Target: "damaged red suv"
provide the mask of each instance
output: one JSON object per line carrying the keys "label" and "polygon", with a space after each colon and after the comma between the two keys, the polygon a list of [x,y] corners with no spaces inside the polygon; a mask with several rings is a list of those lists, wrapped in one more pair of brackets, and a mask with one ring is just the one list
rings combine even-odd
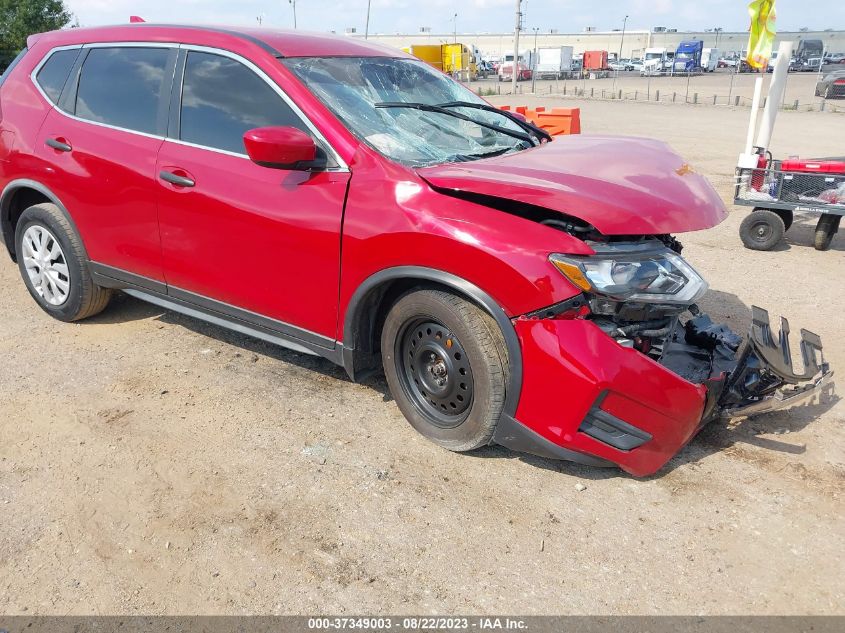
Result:
{"label": "damaged red suv", "polygon": [[662,143],[643,139],[577,135],[554,139],[515,114],[499,111],[445,75],[399,51],[352,39],[296,32],[139,25],[69,30],[32,36],[0,84],[0,218],[6,246],[34,300],[52,317],[70,322],[100,313],[115,290],[261,339],[332,360],[356,379],[383,366],[392,395],[414,428],[440,446],[460,452],[495,443],[520,451],[596,465],[616,465],[637,476],[656,472],[710,420],[772,409],[813,395],[830,377],[817,335],[802,331],[803,372],[792,369],[785,326],[776,345],[765,311],[754,309],[752,332],[745,340],[700,313],[696,303],[708,286],[682,255],[676,234],[715,226],[727,210],[709,183]]}

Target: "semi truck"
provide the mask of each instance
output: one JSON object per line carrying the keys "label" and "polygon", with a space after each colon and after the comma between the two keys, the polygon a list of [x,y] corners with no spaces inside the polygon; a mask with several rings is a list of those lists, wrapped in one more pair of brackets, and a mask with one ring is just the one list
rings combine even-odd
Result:
{"label": "semi truck", "polygon": [[806,72],[818,72],[823,62],[824,46],[822,40],[814,39],[809,39],[800,41],[791,69]]}
{"label": "semi truck", "polygon": [[674,56],[674,51],[670,54],[665,47],[645,48],[643,68],[640,75],[647,76],[645,75],[654,76],[664,74],[671,68],[671,60]]}
{"label": "semi truck", "polygon": [[[517,81],[529,80],[532,78],[531,63],[531,51],[524,50],[519,53],[517,64]],[[514,64],[514,51],[505,51],[498,69],[498,81],[512,81]]]}
{"label": "semi truck", "polygon": [[583,70],[585,73],[590,72],[609,70],[608,51],[601,51],[585,51],[583,58]]}
{"label": "semi truck", "polygon": [[672,70],[674,74],[691,74],[700,72],[702,64],[702,54],[704,49],[702,40],[696,40],[692,41],[682,41],[677,48],[674,56]]}
{"label": "semi truck", "polygon": [[477,66],[475,50],[464,44],[458,43],[451,44],[419,45],[414,45],[403,48],[403,50],[447,74],[462,80],[477,80]]}
{"label": "semi truck", "polygon": [[560,47],[545,47],[537,49],[537,55],[534,70],[538,78],[564,78],[572,72],[573,51],[573,47],[569,46],[562,46]]}

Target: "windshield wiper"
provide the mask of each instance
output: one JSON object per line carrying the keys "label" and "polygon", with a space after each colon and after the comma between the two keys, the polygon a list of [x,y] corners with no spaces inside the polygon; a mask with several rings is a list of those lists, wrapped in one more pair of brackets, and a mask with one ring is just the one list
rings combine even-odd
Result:
{"label": "windshield wiper", "polygon": [[488,152],[469,154],[458,154],[454,156],[455,162],[460,162],[471,161],[479,159],[495,157],[506,153],[514,149],[506,147]]}
{"label": "windshield wiper", "polygon": [[463,114],[441,106],[423,103],[409,102],[381,102],[373,105],[377,108],[407,108],[430,112],[439,113],[473,123],[481,127],[489,129],[518,139],[527,142],[533,146],[538,144],[530,134],[508,129],[497,125],[479,121]]}
{"label": "windshield wiper", "polygon": [[500,115],[510,120],[519,126],[527,132],[536,136],[538,140],[543,139],[550,142],[552,139],[551,135],[541,128],[525,120],[514,114],[491,105],[464,101],[455,101],[451,102],[436,104],[440,107],[444,108],[461,107],[472,108],[488,112],[492,112]]}

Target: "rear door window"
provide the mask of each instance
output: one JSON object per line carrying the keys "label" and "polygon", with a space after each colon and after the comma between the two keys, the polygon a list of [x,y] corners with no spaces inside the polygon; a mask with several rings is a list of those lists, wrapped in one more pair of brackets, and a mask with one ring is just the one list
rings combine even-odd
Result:
{"label": "rear door window", "polygon": [[158,115],[162,95],[169,94],[169,88],[165,83],[170,52],[169,48],[121,47],[91,48],[83,64],[79,81],[75,110],[76,116],[92,121],[130,130],[152,134],[158,132]]}
{"label": "rear door window", "polygon": [[76,49],[60,50],[52,53],[35,76],[37,82],[52,103],[57,103],[64,87],[71,69],[81,49],[75,48]]}
{"label": "rear door window", "polygon": [[305,124],[270,85],[244,64],[224,56],[190,50],[187,56],[184,74],[180,121],[180,139],[191,144],[242,154],[246,154],[242,136],[250,129],[268,126],[292,126],[310,134]]}

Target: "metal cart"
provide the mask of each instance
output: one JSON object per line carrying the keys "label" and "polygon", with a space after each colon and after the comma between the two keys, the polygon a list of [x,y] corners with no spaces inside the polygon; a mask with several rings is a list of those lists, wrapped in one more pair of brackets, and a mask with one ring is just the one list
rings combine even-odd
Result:
{"label": "metal cart", "polygon": [[776,246],[793,223],[793,216],[796,211],[819,216],[815,231],[814,247],[819,250],[827,250],[839,227],[840,221],[845,212],[845,173],[825,172],[790,171],[782,169],[783,161],[768,160],[764,167],[750,168],[737,168],[736,175],[735,204],[753,207],[753,212],[743,220],[740,229],[740,236],[744,245],[748,248],[756,250],[770,250]]}

